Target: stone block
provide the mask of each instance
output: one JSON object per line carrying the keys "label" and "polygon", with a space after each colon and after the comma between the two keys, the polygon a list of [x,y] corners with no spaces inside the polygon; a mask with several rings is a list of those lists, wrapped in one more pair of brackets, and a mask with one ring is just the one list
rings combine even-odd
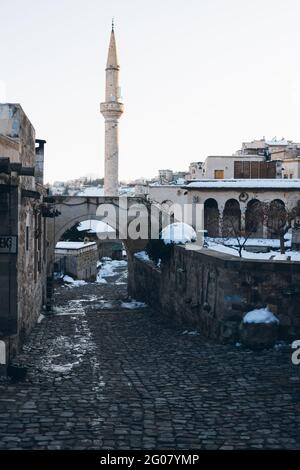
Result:
{"label": "stone block", "polygon": [[250,348],[256,350],[270,348],[274,346],[278,338],[278,333],[279,331],[278,324],[274,323],[267,323],[269,324],[261,323],[245,323],[241,322],[239,330],[241,343]]}

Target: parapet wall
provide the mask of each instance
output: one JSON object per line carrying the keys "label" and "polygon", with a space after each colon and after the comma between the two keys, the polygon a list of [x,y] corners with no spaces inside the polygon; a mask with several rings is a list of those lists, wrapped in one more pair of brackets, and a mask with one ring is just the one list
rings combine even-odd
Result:
{"label": "parapet wall", "polygon": [[282,338],[293,338],[300,334],[300,263],[285,261],[268,261],[246,260],[205,249],[198,251],[189,250],[181,246],[176,246],[169,262],[163,266],[161,272],[151,264],[133,257],[129,283],[129,292],[133,297],[145,301],[158,310],[169,320],[180,324],[189,325],[196,328],[208,337],[225,341],[236,341],[238,337],[238,327],[245,313],[255,308],[270,307],[280,320],[280,334]]}

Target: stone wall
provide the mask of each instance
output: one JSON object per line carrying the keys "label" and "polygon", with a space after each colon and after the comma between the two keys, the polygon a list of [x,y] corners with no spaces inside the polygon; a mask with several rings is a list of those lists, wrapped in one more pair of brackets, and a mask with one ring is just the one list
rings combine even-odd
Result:
{"label": "stone wall", "polygon": [[[46,298],[46,266],[47,258],[46,225],[45,220],[42,216],[40,205],[47,191],[43,186],[36,184],[35,176],[22,176],[16,173],[8,174],[1,173],[0,178],[0,235],[16,237],[16,250],[0,254],[0,340],[4,340],[7,346],[7,355],[8,361],[13,357],[21,344],[36,322]],[[19,104],[2,104],[0,108],[0,132],[1,136],[0,157],[9,158],[11,162],[21,163],[23,167],[35,167],[35,130]]]}
{"label": "stone wall", "polygon": [[128,255],[128,293],[134,298],[142,300],[156,309],[161,310],[161,305],[160,293],[161,289],[161,271],[150,262],[143,261],[137,258],[133,255]]}
{"label": "stone wall", "polygon": [[[96,279],[97,273],[97,268],[98,254],[97,249],[95,244],[95,247],[84,251],[80,252],[77,256],[69,257],[70,265],[71,268],[71,258],[73,259],[72,268],[75,272],[72,273],[79,279],[94,281]],[[68,258],[66,266],[68,270]]]}
{"label": "stone wall", "polygon": [[[42,306],[46,303],[46,264],[47,258],[45,237],[46,239],[46,228],[45,219],[41,217],[37,211],[37,203],[28,198],[23,197],[19,208],[19,236],[18,251],[17,270],[18,274],[17,278],[18,294],[18,330],[14,348],[16,350],[35,324],[42,310]],[[28,235],[28,241],[26,241],[26,226]]]}
{"label": "stone wall", "polygon": [[58,267],[60,264],[60,269],[63,269],[65,274],[69,275],[77,279],[91,281],[95,281],[97,276],[97,270],[98,252],[96,243],[92,244],[90,243],[86,246],[82,243],[82,248],[74,249],[76,248],[64,249],[56,249],[55,254],[55,262]]}
{"label": "stone wall", "polygon": [[238,327],[245,313],[255,308],[262,308],[269,305],[280,321],[280,334],[282,338],[292,338],[300,335],[300,262],[242,260],[236,257],[208,250],[194,251],[177,246],[169,263],[163,266],[161,272],[151,264],[134,257],[130,268],[129,287],[129,292],[131,296],[147,302],[152,306],[159,309],[162,315],[170,321],[190,326],[197,329],[208,337],[225,341],[236,341],[238,337]]}

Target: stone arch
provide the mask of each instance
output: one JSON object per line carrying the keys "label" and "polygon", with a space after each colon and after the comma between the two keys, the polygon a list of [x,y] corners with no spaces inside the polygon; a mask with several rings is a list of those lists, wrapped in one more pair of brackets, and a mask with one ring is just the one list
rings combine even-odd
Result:
{"label": "stone arch", "polygon": [[164,208],[164,206],[168,207],[172,206],[174,202],[170,200],[166,199],[167,200],[163,200],[161,204]]}
{"label": "stone arch", "polygon": [[249,237],[263,238],[264,232],[264,217],[262,204],[259,200],[254,198],[249,201],[246,208],[245,215],[245,231],[247,235],[250,234]]}
{"label": "stone arch", "polygon": [[[69,219],[61,226],[55,231],[55,235],[54,246],[55,246],[62,236],[67,230],[71,228],[78,222],[82,222],[88,220],[95,220],[102,221],[103,219],[104,218],[100,218],[96,215],[84,214],[86,215],[82,215]],[[114,221],[109,221],[105,220],[105,222],[115,230],[117,237],[119,237],[119,231],[117,226],[112,222]]]}
{"label": "stone arch", "polygon": [[204,228],[207,232],[208,237],[218,237],[219,235],[219,226],[220,216],[219,212],[218,203],[214,198],[209,198],[205,200],[204,205]]}
{"label": "stone arch", "polygon": [[[48,250],[48,274],[50,277],[53,270],[54,253],[55,245],[65,231],[70,228],[77,222],[94,219],[106,222],[115,230],[117,238],[122,241],[127,252],[128,260],[134,252],[145,249],[150,231],[150,224],[151,224],[149,204],[145,203],[145,199],[136,197],[124,198],[98,197],[78,197],[80,196],[69,197],[57,196],[54,203],[56,208],[60,214],[58,217],[47,220],[47,237],[49,245]],[[142,218],[146,217],[148,225],[148,232],[145,238],[131,238],[131,235],[126,236],[128,226],[136,217],[129,211],[140,204],[147,209],[146,214]],[[97,214],[98,207],[106,204],[113,205],[116,209],[116,217],[111,218],[111,214],[102,215]]]}
{"label": "stone arch", "polygon": [[236,236],[237,232],[241,231],[241,213],[240,204],[237,200],[232,198],[226,201],[224,208],[223,214],[223,218],[222,235],[226,237]]}

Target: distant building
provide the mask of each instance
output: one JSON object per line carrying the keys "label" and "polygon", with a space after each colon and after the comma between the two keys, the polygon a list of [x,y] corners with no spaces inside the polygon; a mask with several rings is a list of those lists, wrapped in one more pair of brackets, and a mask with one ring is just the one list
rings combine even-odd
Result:
{"label": "distant building", "polygon": [[279,140],[275,137],[270,140],[266,140],[265,138],[248,142],[244,142],[241,149],[236,152],[237,155],[262,155],[269,159],[279,159],[292,158],[300,156],[300,143],[296,143],[292,141],[283,138]]}
{"label": "distant building", "polygon": [[266,161],[264,155],[251,155],[247,156],[235,155],[222,155],[220,156],[208,156],[202,166],[202,176],[198,179],[229,179],[234,178],[239,179],[243,178],[247,179],[274,178],[282,178],[282,163],[275,161]]}
{"label": "distant building", "polygon": [[300,178],[300,144],[284,139],[278,140],[275,138],[271,140],[267,140],[265,138],[249,142],[244,142],[241,149],[236,152],[232,155],[211,155],[206,158],[204,162],[191,162],[189,169],[189,180],[228,179],[255,179]]}
{"label": "distant building", "polygon": [[191,162],[189,166],[189,172],[188,179],[194,180],[197,179],[201,179],[203,176],[203,162]]}
{"label": "distant building", "polygon": [[[267,140],[264,138],[259,140],[255,140],[251,142],[244,142],[241,149],[235,154],[246,156],[255,154],[264,156],[265,160],[281,162],[281,166],[280,177],[287,179],[296,179],[300,178],[300,144],[283,138],[278,141],[276,137],[271,140]],[[279,169],[279,162],[278,167]]]}
{"label": "distant building", "polygon": [[54,270],[57,272],[62,272],[80,280],[95,281],[97,276],[97,267],[98,255],[97,244],[94,242],[68,242],[62,241],[57,243],[55,250],[55,259]]}
{"label": "distant building", "polygon": [[173,181],[173,171],[168,169],[164,170],[159,170],[159,173],[158,180],[160,184],[169,183],[172,181]]}

